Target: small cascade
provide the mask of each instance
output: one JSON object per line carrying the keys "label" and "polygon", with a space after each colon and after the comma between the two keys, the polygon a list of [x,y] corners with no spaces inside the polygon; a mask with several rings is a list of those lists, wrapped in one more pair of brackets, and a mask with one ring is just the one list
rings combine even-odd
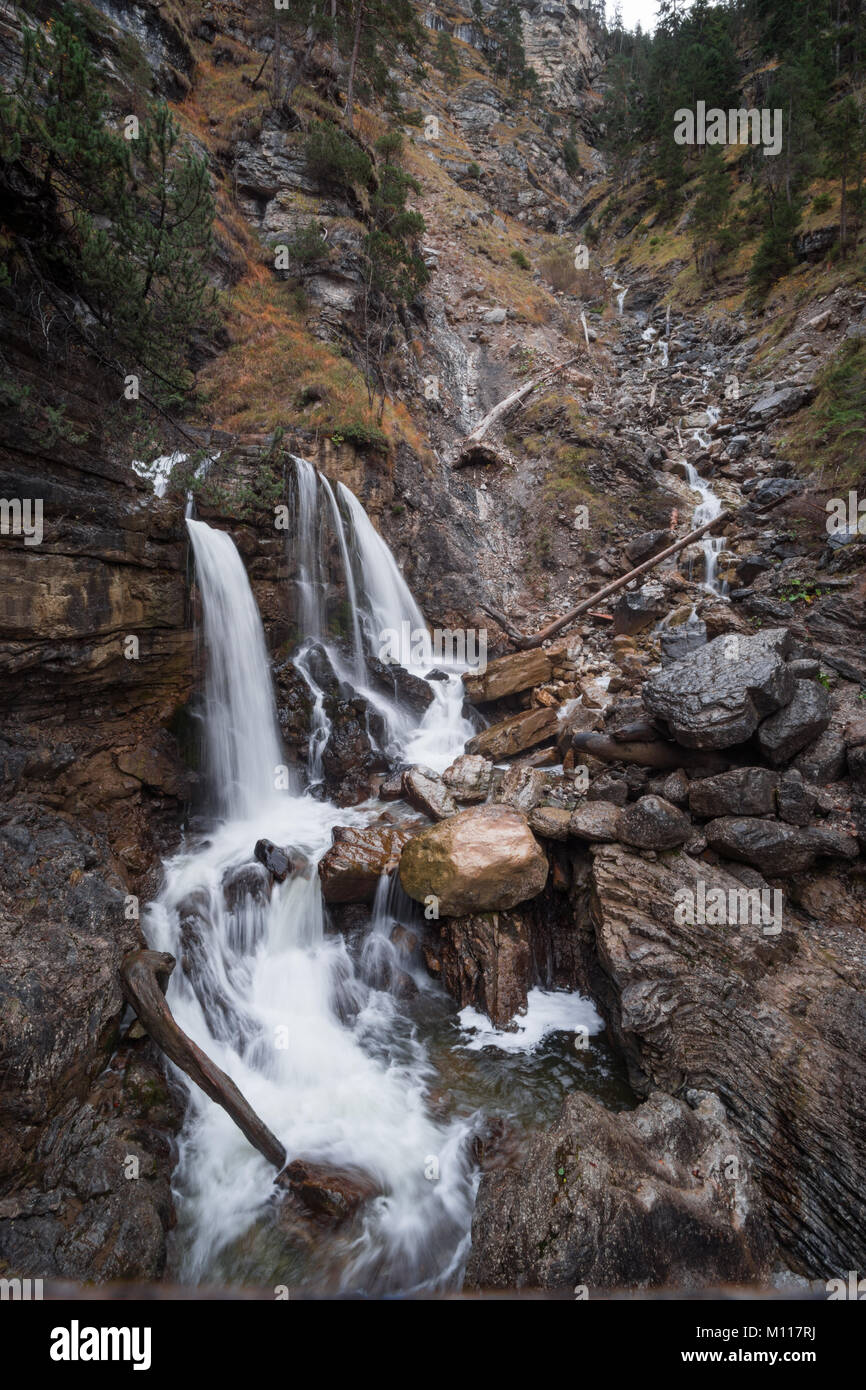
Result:
{"label": "small cascade", "polygon": [[[709,482],[699,474],[695,466],[685,460],[688,486],[699,493],[701,499],[693,514],[691,526],[695,529],[719,516],[724,507]],[[718,560],[725,543],[723,535],[706,534],[700,541],[704,558],[704,588],[723,597],[728,586],[718,580]],[[707,429],[692,430],[692,436],[703,451],[709,449],[711,442]],[[715,425],[720,417],[719,407],[707,406],[706,411],[708,419],[708,429]]]}

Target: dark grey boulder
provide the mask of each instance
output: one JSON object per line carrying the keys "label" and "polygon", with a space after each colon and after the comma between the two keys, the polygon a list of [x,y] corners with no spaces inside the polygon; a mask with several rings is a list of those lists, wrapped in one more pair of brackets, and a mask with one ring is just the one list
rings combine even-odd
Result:
{"label": "dark grey boulder", "polygon": [[780,780],[777,792],[777,805],[780,818],[791,825],[807,826],[811,819],[818,797],[818,790],[804,781],[802,773],[790,768]]}
{"label": "dark grey boulder", "polygon": [[795,827],[775,820],[744,817],[726,817],[708,822],[704,831],[709,847],[722,856],[749,864],[770,878],[804,871],[810,868],[819,856],[855,858],[858,852],[856,838],[831,829]]}
{"label": "dark grey boulder", "polygon": [[792,766],[801,772],[808,782],[822,786],[839,779],[844,773],[846,748],[844,740],[838,732],[829,726],[815,741],[807,746],[794,759]]}
{"label": "dark grey boulder", "polygon": [[613,635],[634,635],[649,627],[663,616],[667,605],[667,601],[664,589],[659,584],[648,583],[635,590],[624,593],[613,607]]}
{"label": "dark grey boulder", "polygon": [[654,676],[643,685],[643,702],[650,715],[665,720],[676,740],[689,748],[722,749],[747,740],[763,719],[788,703],[793,696],[795,680],[785,662],[791,640],[787,628],[777,628],[750,635],[724,634]]}
{"label": "dark grey boulder", "polygon": [[828,692],[821,684],[811,680],[797,679],[793,696],[787,705],[763,721],[758,732],[760,747],[770,763],[779,766],[786,763],[823,733],[830,723],[830,705]]}

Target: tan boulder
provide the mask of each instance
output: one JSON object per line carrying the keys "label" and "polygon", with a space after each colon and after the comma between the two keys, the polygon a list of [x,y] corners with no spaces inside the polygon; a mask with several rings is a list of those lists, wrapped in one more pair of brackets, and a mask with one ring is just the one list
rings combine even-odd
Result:
{"label": "tan boulder", "polygon": [[537,895],[546,884],[548,863],[524,816],[507,806],[485,805],[467,809],[417,835],[402,850],[399,871],[403,888],[415,901],[424,902],[432,895],[438,900],[438,911],[443,917],[506,910]]}
{"label": "tan boulder", "polygon": [[490,662],[483,674],[465,674],[463,679],[468,699],[474,703],[483,703],[498,699],[510,694],[522,691],[550,680],[553,672],[553,663],[548,653],[539,648],[507,654]]}
{"label": "tan boulder", "polygon": [[545,708],[536,708],[513,716],[480,732],[466,743],[466,752],[470,754],[480,754],[495,761],[503,757],[507,757],[543,742],[557,733],[559,725],[556,710]]}

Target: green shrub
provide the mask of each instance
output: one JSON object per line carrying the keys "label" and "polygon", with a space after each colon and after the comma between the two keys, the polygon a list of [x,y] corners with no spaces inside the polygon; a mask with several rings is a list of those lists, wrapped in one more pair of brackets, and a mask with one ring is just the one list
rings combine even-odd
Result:
{"label": "green shrub", "polygon": [[519,268],[526,270],[530,270],[531,263],[521,248],[517,248],[511,251],[511,258]]}
{"label": "green shrub", "polygon": [[355,188],[365,188],[369,186],[373,171],[372,162],[365,152],[353,140],[330,121],[317,121],[311,126],[304,143],[303,150],[310,170],[319,182],[326,186],[347,192]]}

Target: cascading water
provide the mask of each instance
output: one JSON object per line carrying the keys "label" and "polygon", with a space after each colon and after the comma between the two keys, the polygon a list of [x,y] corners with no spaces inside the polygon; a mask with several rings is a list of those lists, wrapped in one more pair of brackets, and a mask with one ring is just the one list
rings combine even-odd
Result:
{"label": "cascading water", "polygon": [[[701,499],[693,514],[691,526],[695,529],[719,516],[722,510],[722,503],[709,482],[699,474],[695,466],[686,460],[685,465],[688,485],[699,494]],[[724,546],[724,537],[707,534],[701,540],[704,562],[704,586],[712,592],[720,595],[724,594],[726,586],[718,581],[718,558]],[[692,436],[702,449],[708,449],[711,441],[703,429],[695,429]],[[720,412],[717,407],[709,406],[707,412],[710,427],[718,421]]]}
{"label": "cascading water", "polygon": [[[208,659],[207,718],[211,770],[229,791],[219,801],[225,817],[207,839],[166,864],[165,887],[147,915],[150,943],[178,957],[168,997],[177,1021],[231,1077],[292,1155],[362,1171],[382,1192],[336,1257],[323,1238],[314,1275],[325,1287],[408,1288],[455,1279],[465,1252],[472,1200],[466,1123],[438,1124],[428,1114],[429,1062],[411,1029],[398,1019],[394,997],[357,977],[342,936],[327,933],[316,866],[336,824],[363,824],[368,815],[275,789],[273,772],[280,759],[262,627],[239,555],[229,535],[190,520],[204,612]],[[181,1197],[182,1273],[199,1279],[214,1269],[219,1253],[263,1220],[273,1193],[273,1173],[221,1110],[188,1084],[189,1109],[180,1144],[177,1185]],[[252,847],[262,836],[290,846],[307,868],[267,893],[267,875],[252,858]]]}
{"label": "cascading water", "polygon": [[[504,1069],[514,1068],[514,1112],[525,1124],[556,1113],[566,1084],[583,1084],[589,1068],[597,1091],[621,1105],[620,1086],[602,1052],[580,1058],[570,1044],[573,1004],[567,1018],[558,1001],[574,997],[538,994],[542,1011],[531,1045],[515,1046],[493,1066],[480,1044],[472,1068],[457,1064],[448,1107],[432,1103],[431,1085],[458,1050],[469,1046],[452,1009],[414,958],[394,949],[393,923],[413,940],[419,912],[394,880],[382,879],[368,931],[359,947],[329,928],[316,867],[337,826],[364,826],[377,811],[371,804],[348,810],[285,786],[270,675],[262,626],[241,558],[228,534],[188,518],[203,609],[208,668],[205,697],[206,744],[217,813],[212,831],[166,863],[164,887],[145,915],[149,943],[178,959],[167,996],[177,1022],[234,1081],[289,1154],[363,1175],[378,1193],[338,1230],[310,1234],[280,1199],[273,1171],[220,1108],[180,1075],[188,1100],[174,1181],[180,1217],[171,1255],[176,1276],[382,1293],[456,1285],[467,1253],[476,1175],[468,1152],[480,1105],[501,1104]],[[350,491],[333,492],[306,461],[298,461],[299,607],[341,677],[366,670],[362,638],[373,642],[385,628],[425,628],[424,619],[389,550]],[[406,754],[443,767],[460,751],[471,728],[462,716],[462,683],[454,670],[446,681],[431,681],[436,698],[418,727],[396,706],[390,711]],[[326,635],[326,569],[319,546],[325,516],[337,536],[348,596],[356,617],[349,656]],[[260,837],[290,848],[293,876],[274,884],[252,853]],[[596,1033],[602,1024],[586,1002],[580,1015]],[[313,649],[303,641],[295,663]]]}

